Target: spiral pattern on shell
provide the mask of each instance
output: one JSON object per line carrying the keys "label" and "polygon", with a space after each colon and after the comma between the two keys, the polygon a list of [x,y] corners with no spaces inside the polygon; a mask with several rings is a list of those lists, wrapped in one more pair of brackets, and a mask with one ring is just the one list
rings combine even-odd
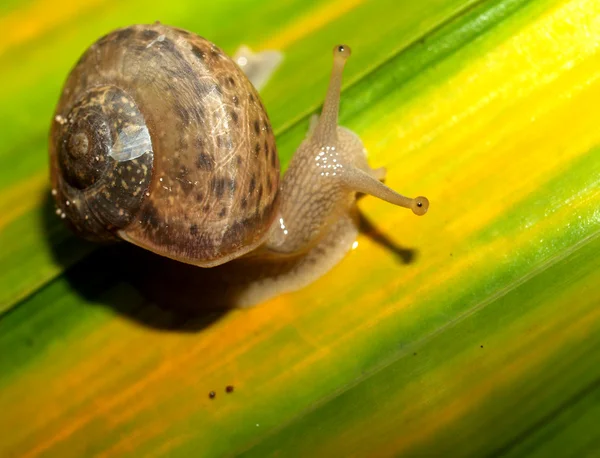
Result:
{"label": "spiral pattern on shell", "polygon": [[202,266],[217,265],[252,250],[266,238],[278,209],[279,163],[272,129],[257,92],[236,64],[212,43],[192,33],[160,24],[132,26],[115,31],[100,39],[87,50],[70,74],[57,107],[51,131],[50,148],[52,183],[59,212],[80,234],[93,239],[121,238],[168,257]]}
{"label": "spiral pattern on shell", "polygon": [[124,228],[131,222],[143,203],[152,177],[153,154],[151,140],[143,116],[131,98],[119,88],[112,86],[98,86],[84,92],[57,129],[57,158],[60,181],[60,201],[63,205],[61,213],[79,233],[93,239],[114,238],[114,230]]}

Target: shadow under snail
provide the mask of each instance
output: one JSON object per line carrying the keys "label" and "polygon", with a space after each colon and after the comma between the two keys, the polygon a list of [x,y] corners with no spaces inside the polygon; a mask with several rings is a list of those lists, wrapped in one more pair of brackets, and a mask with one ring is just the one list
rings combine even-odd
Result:
{"label": "shadow under snail", "polygon": [[308,134],[293,157],[282,180],[273,131],[255,86],[263,84],[277,65],[279,54],[271,52],[252,54],[246,47],[231,60],[216,45],[188,31],[159,24],[137,25],[113,31],[90,46],[69,74],[53,118],[50,135],[51,182],[58,213],[79,236],[98,241],[122,239],[168,258],[202,267],[213,267],[235,259],[250,271],[243,292],[238,296],[237,305],[249,305],[311,283],[338,263],[352,246],[358,234],[356,194],[368,194],[423,215],[430,205],[425,197],[406,198],[382,184],[386,169],[370,169],[362,141],[351,131],[337,124],[342,71],[351,49],[343,44],[334,48],[333,70],[321,115],[313,117]]}

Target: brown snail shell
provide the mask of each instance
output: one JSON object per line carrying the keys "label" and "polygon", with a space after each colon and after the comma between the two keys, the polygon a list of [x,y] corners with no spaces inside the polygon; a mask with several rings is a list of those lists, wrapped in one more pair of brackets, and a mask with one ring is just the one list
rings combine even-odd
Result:
{"label": "brown snail shell", "polygon": [[273,132],[257,92],[239,67],[214,44],[186,31],[158,24],[127,27],[110,33],[88,48],[68,77],[55,113],[50,135],[51,181],[59,211],[78,234],[93,240],[124,239],[167,257],[202,266],[217,265],[248,252],[263,242],[276,215],[278,206],[279,164]]}

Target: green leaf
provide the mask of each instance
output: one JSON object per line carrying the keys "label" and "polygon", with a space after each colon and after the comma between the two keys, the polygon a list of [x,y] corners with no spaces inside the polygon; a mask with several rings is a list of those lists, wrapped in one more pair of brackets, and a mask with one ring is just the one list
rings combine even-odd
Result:
{"label": "green leaf", "polygon": [[[173,4],[134,1],[118,5],[97,0],[66,6],[33,0],[0,8],[8,38],[0,45],[2,145],[0,149],[0,343],[0,429],[11,432],[0,439],[0,456],[487,456],[594,456],[600,449],[600,261],[600,108],[600,5],[592,0],[390,1],[329,0],[322,2],[180,2]],[[118,25],[158,20],[197,31],[232,53],[242,41],[257,49],[278,48],[286,53],[286,61],[262,94],[275,129],[282,162],[287,164],[322,100],[328,77],[332,44],[345,41],[354,50],[345,75],[340,121],[363,137],[372,166],[388,168],[388,185],[409,195],[424,194],[432,201],[429,213],[420,219],[368,197],[359,202],[368,223],[356,249],[329,273],[305,289],[279,297],[251,309],[225,312],[208,309],[201,299],[208,285],[199,278],[187,291],[176,286],[177,269],[165,270],[158,258],[124,245],[100,248],[73,238],[54,214],[47,189],[47,129],[64,77],[81,52],[95,39]],[[175,309],[191,300],[199,315],[191,318]]]}

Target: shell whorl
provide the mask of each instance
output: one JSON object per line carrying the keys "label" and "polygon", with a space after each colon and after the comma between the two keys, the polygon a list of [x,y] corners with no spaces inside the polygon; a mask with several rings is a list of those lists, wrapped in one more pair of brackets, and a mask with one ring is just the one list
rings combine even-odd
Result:
{"label": "shell whorl", "polygon": [[129,225],[142,205],[152,178],[153,156],[151,139],[143,116],[131,97],[116,86],[97,86],[83,92],[65,118],[60,117],[55,121],[57,125],[53,132],[56,142],[56,162],[58,171],[55,175],[58,182],[56,188],[60,214],[65,216],[77,232],[90,239],[109,239],[115,237],[114,232]]}
{"label": "shell whorl", "polygon": [[[190,32],[158,24],[132,26],[112,32],[95,43],[86,51],[69,76],[57,109],[51,135],[52,180],[59,209],[80,230],[79,220],[89,221],[92,215],[102,226],[86,232],[96,238],[114,235],[173,259],[202,266],[216,265],[243,254],[258,246],[267,236],[278,209],[279,163],[272,129],[257,92],[236,64],[212,43]],[[116,222],[99,216],[100,206],[89,205],[91,215],[79,217],[64,203],[78,192],[88,196],[88,190],[110,181],[101,178],[111,167],[136,166],[148,168],[140,202],[134,202],[133,210]],[[101,97],[98,92],[112,100],[120,93],[127,106],[131,101],[144,123],[149,138],[142,136],[142,129],[123,134],[122,124],[108,134],[108,127],[113,128],[121,107],[95,109],[90,108],[90,100],[98,101]],[[115,141],[141,142],[152,139],[148,151],[137,158],[124,148],[124,158],[116,156]],[[112,144],[106,150],[109,166],[95,163],[90,150],[90,140],[110,137]],[[77,127],[73,132],[65,133],[71,127]],[[110,121],[100,121],[105,114]]]}

